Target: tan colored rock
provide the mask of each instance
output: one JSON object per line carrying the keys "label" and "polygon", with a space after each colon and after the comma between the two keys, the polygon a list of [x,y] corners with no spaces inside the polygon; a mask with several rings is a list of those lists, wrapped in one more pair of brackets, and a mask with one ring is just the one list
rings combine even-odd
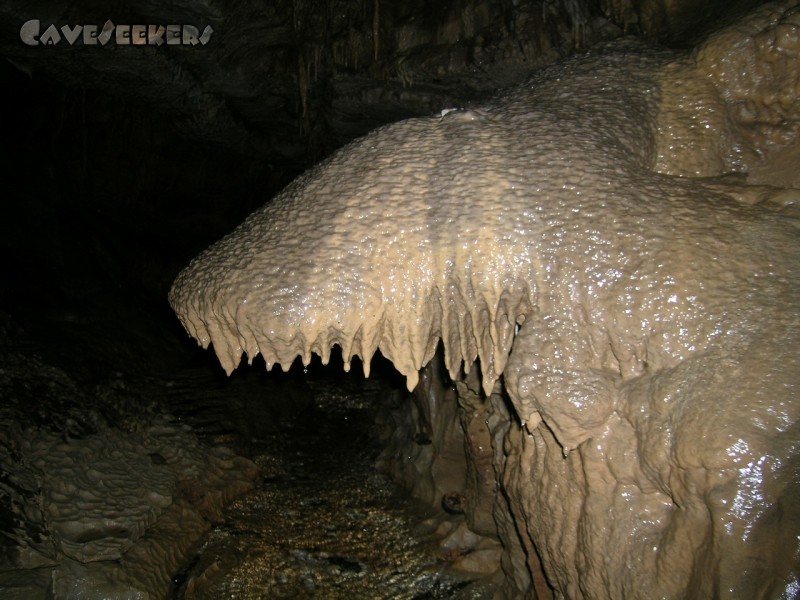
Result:
{"label": "tan colored rock", "polygon": [[[526,562],[536,581],[538,556],[557,598],[789,598],[800,590],[800,483],[798,479],[800,403],[800,223],[796,203],[800,71],[797,2],[767,4],[747,20],[716,35],[691,54],[656,53],[622,42],[544,70],[491,105],[387,125],[349,146],[300,178],[223,240],[196,259],[176,280],[169,299],[191,335],[214,349],[229,372],[244,353],[287,368],[298,354],[307,364],[313,351],[327,360],[331,345],[341,345],[345,359],[360,355],[366,367],[378,347],[413,387],[441,338],[451,378],[479,358],[485,395],[502,376],[515,413],[492,463],[509,505],[497,508],[502,537],[517,554],[502,557],[506,569]],[[519,540],[509,540],[513,520]]]}

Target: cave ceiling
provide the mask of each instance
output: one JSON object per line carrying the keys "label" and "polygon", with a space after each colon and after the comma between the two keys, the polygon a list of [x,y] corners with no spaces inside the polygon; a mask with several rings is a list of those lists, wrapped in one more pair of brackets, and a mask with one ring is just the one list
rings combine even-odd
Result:
{"label": "cave ceiling", "polygon": [[[186,137],[240,154],[261,156],[265,165],[293,165],[295,171],[381,124],[483,99],[535,68],[598,43],[627,34],[677,45],[687,45],[738,4],[743,9],[755,2],[714,3],[670,2],[663,0],[454,0],[393,3],[382,0],[299,0],[216,2],[138,0],[124,3],[3,2],[0,6],[2,29],[0,52],[12,68],[27,78],[52,80],[63,87],[105,94],[118,103],[140,106],[162,117]],[[116,36],[125,25],[165,26],[194,26],[205,37],[194,44],[116,44]],[[87,46],[77,26],[98,28],[110,21],[117,27],[110,41]],[[40,22],[31,46],[22,42],[21,28],[32,19]],[[61,40],[44,35],[52,24],[59,29]],[[70,43],[64,25],[79,36]]]}

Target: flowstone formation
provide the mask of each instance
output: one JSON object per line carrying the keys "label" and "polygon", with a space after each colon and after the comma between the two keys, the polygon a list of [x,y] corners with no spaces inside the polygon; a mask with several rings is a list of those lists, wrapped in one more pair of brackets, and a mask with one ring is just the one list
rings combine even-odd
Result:
{"label": "flowstone formation", "polygon": [[[789,598],[800,591],[800,451],[800,275],[800,191],[796,165],[800,150],[800,10],[795,2],[771,3],[688,53],[655,52],[624,41],[544,69],[488,106],[449,110],[377,129],[302,176],[229,235],[193,261],[174,283],[169,300],[191,335],[214,350],[229,373],[244,354],[287,368],[298,355],[307,364],[313,352],[326,359],[338,344],[347,363],[357,354],[367,369],[377,348],[394,363],[412,390],[442,340],[446,368],[456,385],[464,444],[467,523],[483,530],[493,519],[504,548],[507,596],[587,598]],[[480,368],[482,394],[463,374]],[[487,432],[471,426],[472,415],[485,413]]]}

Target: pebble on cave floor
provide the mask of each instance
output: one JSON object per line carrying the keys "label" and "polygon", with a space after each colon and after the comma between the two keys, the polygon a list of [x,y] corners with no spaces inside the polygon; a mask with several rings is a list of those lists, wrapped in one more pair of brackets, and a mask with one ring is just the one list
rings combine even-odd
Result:
{"label": "pebble on cave floor", "polygon": [[339,384],[316,382],[314,419],[305,422],[295,421],[290,428],[284,426],[251,443],[252,458],[262,471],[257,489],[234,502],[175,581],[174,599],[346,598],[351,599],[457,599],[489,600],[495,594],[497,580],[478,573],[459,572],[449,567],[464,553],[439,546],[443,531],[453,530],[463,519],[423,505],[405,495],[391,481],[375,472],[374,461],[379,449],[369,433],[376,393],[369,385],[344,388]]}

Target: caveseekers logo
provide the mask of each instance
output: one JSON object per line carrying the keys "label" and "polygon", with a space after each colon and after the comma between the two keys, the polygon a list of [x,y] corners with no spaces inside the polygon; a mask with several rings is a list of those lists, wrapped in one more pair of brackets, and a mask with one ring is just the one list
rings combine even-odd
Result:
{"label": "caveseekers logo", "polygon": [[207,45],[213,33],[211,26],[206,26],[201,32],[196,26],[175,24],[165,25],[116,25],[109,19],[100,28],[95,24],[57,26],[52,23],[42,31],[41,20],[35,19],[24,23],[20,29],[20,37],[23,43],[30,46],[53,46],[64,42],[70,45],[78,43],[89,46],[104,46],[113,39],[117,46],[129,45],[142,46],[180,45],[184,46]]}

